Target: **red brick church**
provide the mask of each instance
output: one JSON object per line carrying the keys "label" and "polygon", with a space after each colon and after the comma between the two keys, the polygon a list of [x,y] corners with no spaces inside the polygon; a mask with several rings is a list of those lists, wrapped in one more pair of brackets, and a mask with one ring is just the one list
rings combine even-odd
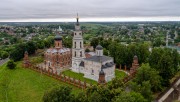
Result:
{"label": "red brick church", "polygon": [[52,69],[55,73],[55,71],[59,71],[58,72],[64,68],[67,68],[67,66],[70,66],[72,61],[72,60],[71,56],[72,58],[71,50],[72,49],[63,47],[62,41],[62,37],[60,35],[62,31],[63,30],[59,29],[58,34],[55,36],[54,41],[54,46],[56,47],[52,48],[49,48],[45,53],[45,61],[44,59],[45,68],[50,69]]}

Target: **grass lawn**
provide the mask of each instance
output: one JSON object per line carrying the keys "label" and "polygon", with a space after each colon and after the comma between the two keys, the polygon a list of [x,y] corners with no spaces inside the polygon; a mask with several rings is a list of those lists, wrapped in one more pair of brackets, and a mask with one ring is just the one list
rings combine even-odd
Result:
{"label": "grass lawn", "polygon": [[6,102],[4,101],[11,102],[41,102],[44,92],[58,86],[64,85],[72,87],[74,95],[76,92],[76,94],[82,90],[71,85],[64,83],[52,78],[29,69],[27,69],[21,68],[21,63],[23,62],[17,62],[17,68],[13,70],[6,68],[6,64],[0,66],[0,102]]}
{"label": "grass lawn", "polygon": [[[90,79],[84,78],[83,76],[85,75],[81,73],[77,73],[70,71],[72,70],[66,70],[68,71],[64,71],[63,74],[74,78],[79,79],[83,81],[86,81],[88,83],[97,84],[97,82]],[[122,79],[126,76],[128,75],[124,72],[116,69],[115,72],[115,76],[118,78],[122,78]]]}
{"label": "grass lawn", "polygon": [[116,78],[123,78],[128,75],[124,72],[117,69],[116,68],[115,73]]}
{"label": "grass lawn", "polygon": [[71,77],[76,79],[80,79],[81,81],[85,81],[90,84],[92,83],[93,84],[97,84],[97,82],[93,80],[82,77],[85,75],[81,73],[77,73],[70,71],[72,70],[67,70],[61,73],[63,73],[63,74]]}

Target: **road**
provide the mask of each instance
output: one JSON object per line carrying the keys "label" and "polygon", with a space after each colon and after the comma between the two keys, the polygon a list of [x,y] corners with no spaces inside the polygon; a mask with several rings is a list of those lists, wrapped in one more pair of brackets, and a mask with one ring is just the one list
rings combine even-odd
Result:
{"label": "road", "polygon": [[7,62],[8,60],[9,62],[9,58],[5,58],[7,59],[0,60],[0,66]]}

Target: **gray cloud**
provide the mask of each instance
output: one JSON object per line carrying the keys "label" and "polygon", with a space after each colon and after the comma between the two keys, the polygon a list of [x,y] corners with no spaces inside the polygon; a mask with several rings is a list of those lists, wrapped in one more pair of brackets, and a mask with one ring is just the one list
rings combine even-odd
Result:
{"label": "gray cloud", "polygon": [[17,19],[42,18],[71,18],[75,16],[76,12],[78,12],[79,13],[81,17],[137,17],[158,16],[172,16],[176,17],[180,16],[180,0],[0,0],[0,20],[7,19]]}

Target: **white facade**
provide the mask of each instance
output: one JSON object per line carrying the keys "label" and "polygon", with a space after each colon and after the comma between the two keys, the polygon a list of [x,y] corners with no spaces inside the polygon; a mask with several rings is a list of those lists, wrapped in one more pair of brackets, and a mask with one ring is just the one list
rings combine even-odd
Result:
{"label": "white facade", "polygon": [[75,26],[74,37],[73,36],[72,57],[72,65],[71,69],[73,72],[82,73],[84,74],[84,77],[97,81],[98,81],[99,77],[99,74],[101,70],[103,70],[105,74],[105,78],[106,82],[111,81],[115,76],[115,65],[113,59],[113,58],[106,56],[103,55],[103,50],[102,46],[98,45],[96,48],[96,50],[95,55],[90,57],[91,58],[85,58],[84,48],[83,43],[82,31],[81,31],[79,23],[77,17],[77,22]]}
{"label": "white facade", "polygon": [[79,65],[84,57],[85,57],[84,53],[84,49],[83,42],[82,32],[80,28],[80,26],[78,20],[78,16],[77,18],[77,22],[75,26],[74,36],[73,39],[72,54],[72,68],[71,66],[72,71],[79,73],[80,73],[80,70]]}
{"label": "white facade", "polygon": [[[91,61],[87,60],[84,60],[84,77],[97,81],[98,81],[99,77],[99,72],[101,71],[102,65],[106,64],[107,63],[112,62],[112,60],[108,60],[108,61],[102,63],[98,62]],[[105,74],[105,78],[106,82],[111,81],[115,76],[115,65],[113,65],[113,66],[105,68],[103,68],[103,70]]]}

